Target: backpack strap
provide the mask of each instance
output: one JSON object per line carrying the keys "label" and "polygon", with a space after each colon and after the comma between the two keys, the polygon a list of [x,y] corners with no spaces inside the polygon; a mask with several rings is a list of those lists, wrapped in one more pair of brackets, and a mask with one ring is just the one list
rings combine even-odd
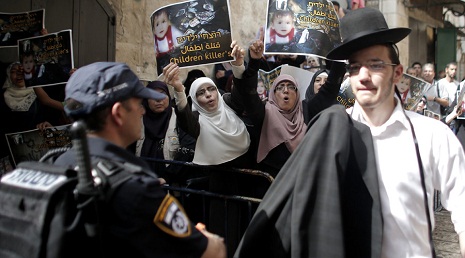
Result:
{"label": "backpack strap", "polygon": [[134,172],[135,173],[143,170],[139,169],[138,171],[132,171],[135,169],[129,169],[122,163],[110,160],[104,159],[98,159],[93,162],[93,171],[94,181],[101,190],[101,196],[106,202],[110,200],[118,187],[132,177]]}

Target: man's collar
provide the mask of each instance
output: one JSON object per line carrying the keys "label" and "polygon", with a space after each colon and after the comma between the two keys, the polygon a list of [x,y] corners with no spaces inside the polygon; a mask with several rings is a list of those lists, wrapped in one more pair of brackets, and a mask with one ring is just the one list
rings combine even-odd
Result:
{"label": "man's collar", "polygon": [[375,127],[369,125],[363,116],[362,109],[362,108],[356,101],[355,103],[350,113],[351,113],[351,117],[355,120],[360,122],[370,127],[371,130],[373,135],[376,135],[386,130],[386,128],[394,124],[398,121],[402,124],[404,128],[407,128],[407,122],[401,102],[395,94],[394,96],[396,104],[394,109],[390,115],[388,119],[383,125]]}

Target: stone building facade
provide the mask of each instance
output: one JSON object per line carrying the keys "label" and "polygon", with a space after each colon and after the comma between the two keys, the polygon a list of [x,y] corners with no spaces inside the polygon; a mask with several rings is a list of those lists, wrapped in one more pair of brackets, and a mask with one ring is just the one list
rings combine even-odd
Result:
{"label": "stone building facade", "polygon": [[[54,32],[67,29],[73,29],[74,59],[77,67],[96,61],[117,61],[127,63],[144,80],[154,80],[158,78],[156,70],[156,61],[150,22],[150,15],[157,9],[164,6],[183,1],[169,0],[65,0],[19,0],[15,1],[7,0],[0,0],[0,12],[20,12],[44,8],[46,12],[46,26],[50,32]],[[410,36],[398,43],[402,65],[407,66],[416,60],[422,63],[435,62],[442,48],[447,49],[457,46],[457,62],[459,62],[459,78],[463,77],[463,60],[462,41],[464,33],[460,31],[456,44],[452,44],[442,47],[437,47],[436,32],[438,28],[444,27],[444,20],[448,18],[451,12],[445,11],[444,6],[459,5],[465,3],[459,0],[437,0],[433,1],[417,0],[365,0],[367,7],[378,8],[386,17],[389,27],[408,27],[412,29]],[[232,37],[245,47],[256,37],[259,27],[264,25],[268,0],[229,0],[232,31]],[[14,48],[8,49],[2,48],[0,52],[1,62],[11,62],[17,60],[17,52]],[[213,65],[183,69],[184,77],[190,69],[200,68],[209,76],[213,76]],[[347,0],[338,0],[342,6],[347,6]],[[463,21],[463,15],[459,19]]]}
{"label": "stone building facade", "polygon": [[[157,78],[155,54],[153,44],[153,38],[151,33],[150,16],[157,9],[166,5],[181,2],[173,0],[154,1],[144,0],[108,0],[116,13],[117,18],[116,33],[116,52],[115,61],[127,62],[138,74],[141,79],[146,80],[153,80]],[[247,47],[250,42],[254,40],[259,29],[266,18],[266,14],[267,0],[230,0],[230,12],[232,32],[233,39],[237,40],[240,45]],[[192,69],[202,69],[209,76],[213,76],[213,65],[183,69],[183,76],[186,76],[187,72]]]}
{"label": "stone building facade", "polygon": [[[139,75],[143,80],[152,80],[157,78],[155,55],[153,47],[153,41],[150,28],[150,16],[154,10],[166,5],[179,2],[174,0],[153,1],[143,0],[108,0],[116,13],[117,20],[116,31],[116,60],[128,63]],[[390,27],[412,27],[412,34],[398,44],[401,63],[407,66],[416,60],[422,63],[434,62],[434,34],[434,29],[443,27],[442,5],[426,6],[423,1],[411,0],[366,0],[366,6],[380,9],[384,14]],[[250,42],[255,39],[258,29],[264,23],[266,16],[267,0],[230,0],[230,12],[233,39],[237,40],[242,46],[247,47]],[[208,66],[196,67],[202,69],[208,76],[213,76],[212,65]],[[189,69],[184,69],[186,75]]]}

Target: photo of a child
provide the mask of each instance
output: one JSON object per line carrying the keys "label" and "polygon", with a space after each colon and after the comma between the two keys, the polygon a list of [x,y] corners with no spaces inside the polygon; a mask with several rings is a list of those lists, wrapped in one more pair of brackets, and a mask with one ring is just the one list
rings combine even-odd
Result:
{"label": "photo of a child", "polygon": [[270,26],[267,28],[265,38],[265,44],[269,45],[276,44],[287,44],[291,42],[294,37],[295,32],[294,23],[294,12],[287,10],[278,10],[273,13],[271,19]]}
{"label": "photo of a child", "polygon": [[404,107],[407,103],[407,101],[410,97],[411,99],[410,89],[410,85],[411,81],[409,77],[405,76],[403,76],[400,80],[398,84],[396,84],[396,86],[401,96],[402,103],[404,103]]}
{"label": "photo of a child", "polygon": [[257,82],[257,92],[261,100],[263,101],[267,100],[267,88],[266,88],[263,80],[259,78]]}
{"label": "photo of a child", "polygon": [[31,86],[38,85],[43,83],[45,82],[40,81],[41,76],[42,77],[44,70],[44,66],[38,67],[36,67],[36,63],[34,59],[34,53],[32,52],[26,52],[20,57],[20,61],[23,67],[24,71],[24,78],[26,85],[27,86]]}
{"label": "photo of a child", "polygon": [[176,38],[183,36],[183,33],[177,28],[171,25],[169,18],[169,12],[165,9],[161,9],[153,14],[152,19],[152,30],[154,38],[154,42],[155,50],[157,58],[167,54],[171,50],[180,45]]}

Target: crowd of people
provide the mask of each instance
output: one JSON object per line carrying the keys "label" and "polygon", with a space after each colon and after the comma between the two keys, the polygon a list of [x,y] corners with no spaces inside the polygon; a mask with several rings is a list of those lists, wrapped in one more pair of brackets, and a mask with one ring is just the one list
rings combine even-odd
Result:
{"label": "crowd of people", "polygon": [[[434,64],[415,62],[404,70],[396,44],[410,34],[409,28],[388,28],[382,13],[375,9],[364,8],[364,0],[352,1],[350,10],[336,9],[340,17],[342,44],[330,51],[324,62],[311,61],[307,55],[265,57],[265,33],[273,33],[262,28],[257,39],[245,48],[233,41],[231,48],[234,62],[215,66],[215,75],[211,79],[200,70],[192,70],[184,81],[181,77],[180,68],[176,63],[169,63],[163,69],[164,81],[153,81],[144,86],[126,64],[111,62],[98,62],[77,69],[67,82],[63,99],[52,99],[42,88],[26,88],[25,65],[18,62],[8,66],[0,104],[1,117],[17,121],[2,129],[2,134],[52,126],[44,117],[43,105],[66,112],[68,120],[56,120],[65,123],[83,119],[87,126],[91,159],[130,164],[135,171],[133,178],[122,185],[108,207],[114,218],[106,222],[104,247],[116,255],[151,257],[158,255],[169,257],[306,257],[312,254],[321,257],[431,257],[434,253],[431,234],[434,227],[433,202],[434,190],[440,190],[442,206],[451,211],[452,219],[460,240],[462,255],[465,255],[465,153],[465,122],[459,118],[463,111],[463,100],[458,98],[464,84],[456,80],[457,63],[451,61],[444,69],[445,78],[436,78]],[[226,212],[221,202],[210,202],[208,229],[193,223],[175,197],[165,193],[160,185],[173,183],[180,184],[199,175],[208,177],[208,190],[222,194],[237,195],[249,194],[262,200],[252,220],[244,222],[243,208],[237,206]],[[276,180],[270,185],[262,185],[230,173],[206,173],[174,164],[149,162],[151,159],[186,162],[218,168],[229,167],[258,170],[269,173]],[[259,69],[271,70],[284,63],[310,70],[313,76],[309,85],[300,85],[292,75],[281,74],[275,78],[264,97],[258,74]],[[427,82],[428,87],[416,104],[414,112],[405,110],[403,104],[408,97],[408,82],[403,81],[404,73]],[[356,103],[347,109],[336,100],[347,72]],[[72,167],[76,165],[75,151],[71,149],[57,159],[56,164]],[[443,119],[439,121],[423,116],[424,109],[437,114]],[[1,158],[9,155],[7,145],[2,142]],[[303,86],[306,90],[303,101],[299,96]],[[226,216],[230,231],[223,229]]]}

